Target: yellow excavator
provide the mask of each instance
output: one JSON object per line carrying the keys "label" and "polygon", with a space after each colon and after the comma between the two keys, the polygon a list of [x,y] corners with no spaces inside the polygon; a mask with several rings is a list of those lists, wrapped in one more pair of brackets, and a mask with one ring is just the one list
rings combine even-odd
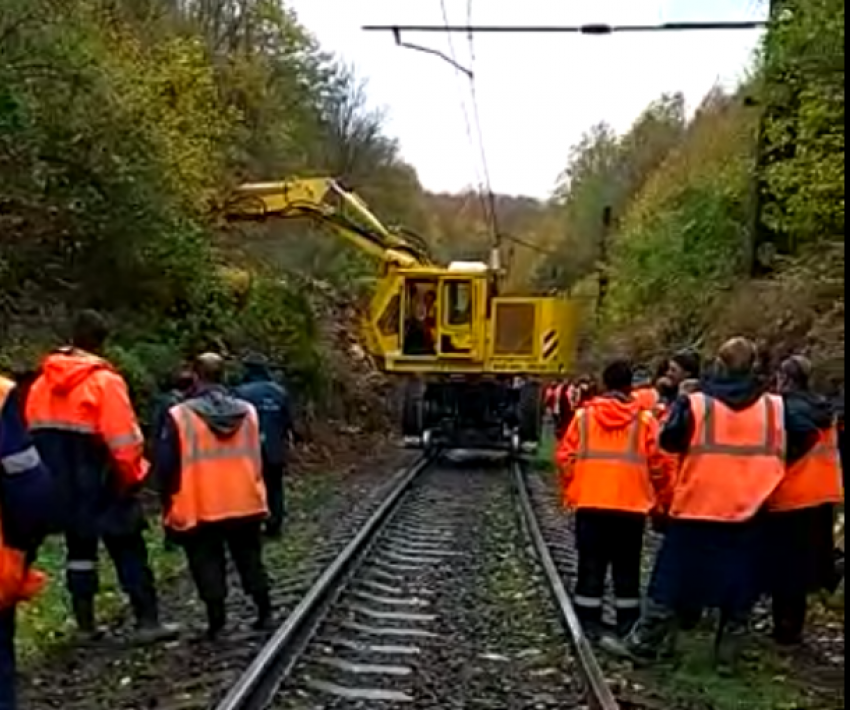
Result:
{"label": "yellow excavator", "polygon": [[455,262],[443,267],[433,262],[426,243],[408,232],[387,227],[357,195],[331,178],[313,178],[241,185],[229,196],[224,209],[225,218],[235,222],[308,219],[358,247],[381,263],[378,283],[362,326],[364,346],[380,370],[405,377],[402,432],[408,444],[422,446],[507,448],[515,454],[535,448],[541,432],[541,380],[562,376],[570,370],[575,355],[579,316],[578,305],[564,298],[501,294],[498,249],[494,249],[490,262]]}

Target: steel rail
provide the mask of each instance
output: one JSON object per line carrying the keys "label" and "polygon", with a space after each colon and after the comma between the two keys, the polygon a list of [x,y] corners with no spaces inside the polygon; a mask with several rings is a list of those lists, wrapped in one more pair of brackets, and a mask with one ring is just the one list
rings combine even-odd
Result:
{"label": "steel rail", "polygon": [[433,463],[434,457],[425,455],[411,468],[399,474],[383,502],[346,547],[326,569],[318,580],[265,646],[261,650],[249,667],[217,706],[215,710],[262,710],[268,706],[293,670],[330,606],[342,590],[346,581],[368,552],[378,535],[392,519],[413,482]]}
{"label": "steel rail", "polygon": [[620,706],[607,682],[591,645],[583,629],[560,573],[544,537],[540,524],[534,510],[521,462],[513,462],[512,472],[522,518],[541,566],[582,671],[588,693],[588,703],[591,710],[620,710]]}

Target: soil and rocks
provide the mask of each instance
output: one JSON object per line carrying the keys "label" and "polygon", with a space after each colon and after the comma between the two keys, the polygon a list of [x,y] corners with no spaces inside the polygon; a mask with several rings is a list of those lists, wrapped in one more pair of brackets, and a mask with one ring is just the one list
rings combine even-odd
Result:
{"label": "soil and rocks", "polygon": [[[162,615],[165,620],[179,622],[184,628],[178,641],[151,647],[133,647],[123,639],[128,619],[116,618],[110,639],[88,648],[61,643],[23,670],[21,681],[22,706],[36,710],[59,708],[63,710],[188,710],[207,708],[244,669],[271,633],[252,631],[253,608],[233,578],[229,603],[230,622],[228,632],[215,645],[203,640],[204,612],[181,558],[175,566],[182,571],[172,579],[160,583]],[[284,539],[267,543],[265,555],[274,590],[275,610],[281,619],[296,604],[330,558],[342,548],[355,525],[381,501],[381,491],[400,468],[410,463],[416,456],[383,437],[336,429],[329,445],[301,447],[295,455],[287,485],[287,529]]]}

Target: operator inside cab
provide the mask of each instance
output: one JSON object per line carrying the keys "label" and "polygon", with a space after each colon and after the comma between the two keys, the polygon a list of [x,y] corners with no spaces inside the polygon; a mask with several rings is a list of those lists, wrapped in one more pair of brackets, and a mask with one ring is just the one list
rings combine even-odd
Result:
{"label": "operator inside cab", "polygon": [[422,356],[437,355],[437,332],[438,328],[437,311],[437,283],[428,281],[412,282],[408,285],[407,314],[405,333],[404,351],[406,355]]}

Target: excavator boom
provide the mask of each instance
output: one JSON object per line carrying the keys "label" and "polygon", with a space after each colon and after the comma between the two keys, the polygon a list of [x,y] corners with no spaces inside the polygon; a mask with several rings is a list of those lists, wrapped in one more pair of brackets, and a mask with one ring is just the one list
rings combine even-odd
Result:
{"label": "excavator boom", "polygon": [[390,265],[401,268],[432,265],[431,260],[425,247],[411,243],[385,226],[381,221],[355,193],[347,190],[337,181],[327,178],[296,179],[279,182],[245,184],[236,189],[224,207],[225,217],[231,221],[266,221],[270,219],[309,219],[339,235],[366,253]]}

